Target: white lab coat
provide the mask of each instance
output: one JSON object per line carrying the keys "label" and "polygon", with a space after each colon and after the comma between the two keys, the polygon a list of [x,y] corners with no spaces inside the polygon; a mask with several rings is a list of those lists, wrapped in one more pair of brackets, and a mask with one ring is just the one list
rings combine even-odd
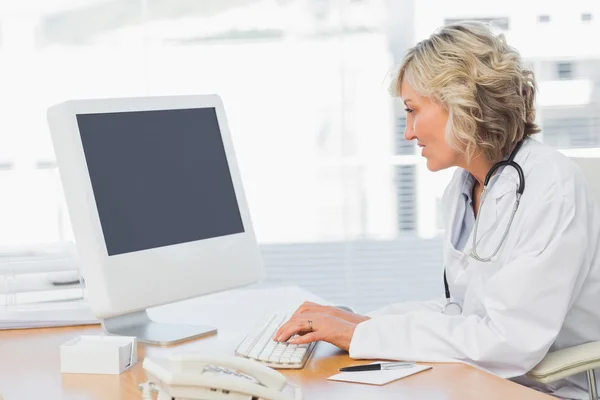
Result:
{"label": "white lab coat", "polygon": [[[349,350],[351,358],[411,360],[430,362],[464,362],[497,375],[531,386],[536,386],[523,376],[550,351],[588,342],[600,340],[600,209],[581,172],[569,159],[545,144],[529,138],[514,158],[525,173],[525,191],[505,242],[492,262],[479,262],[466,255],[472,247],[472,237],[468,240],[463,254],[452,246],[450,235],[453,229],[446,229],[443,259],[453,300],[462,305],[463,315],[448,316],[441,313],[445,298],[428,302],[411,302],[391,305],[369,314],[373,318],[356,326]],[[506,195],[514,188],[509,179],[499,180],[490,191],[480,215],[477,249],[480,255],[489,255],[497,246],[511,213],[514,197]],[[444,218],[450,225],[462,223],[456,212],[466,171],[458,168],[443,196]],[[538,389],[566,398],[587,398],[586,375],[579,376],[547,385],[539,385]],[[505,173],[517,175],[513,168],[506,168]],[[439,273],[442,284],[442,268]]]}

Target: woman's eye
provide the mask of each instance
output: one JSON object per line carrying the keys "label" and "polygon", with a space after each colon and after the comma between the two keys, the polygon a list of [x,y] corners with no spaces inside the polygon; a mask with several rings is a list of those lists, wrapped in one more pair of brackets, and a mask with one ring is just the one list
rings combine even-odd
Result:
{"label": "woman's eye", "polygon": [[408,113],[412,113],[413,111],[413,109],[407,108],[405,108],[405,111]]}

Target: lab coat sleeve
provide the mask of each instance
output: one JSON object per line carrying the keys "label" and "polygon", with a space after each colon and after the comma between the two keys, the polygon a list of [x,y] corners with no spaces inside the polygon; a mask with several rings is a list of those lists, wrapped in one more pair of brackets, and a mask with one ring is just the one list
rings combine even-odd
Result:
{"label": "lab coat sleeve", "polygon": [[350,357],[357,359],[386,359],[443,362],[461,361],[506,378],[524,375],[545,356],[560,330],[567,312],[580,288],[580,281],[586,274],[583,262],[587,244],[584,225],[585,216],[575,214],[574,201],[561,195],[527,208],[529,213],[520,230],[514,258],[498,270],[485,284],[482,315],[452,316],[420,310],[398,315],[380,315],[357,325],[349,349]]}
{"label": "lab coat sleeve", "polygon": [[416,311],[426,311],[441,312],[445,303],[445,299],[441,298],[440,299],[427,301],[410,301],[392,304],[368,313],[367,315],[372,318],[384,315],[399,314],[403,314]]}

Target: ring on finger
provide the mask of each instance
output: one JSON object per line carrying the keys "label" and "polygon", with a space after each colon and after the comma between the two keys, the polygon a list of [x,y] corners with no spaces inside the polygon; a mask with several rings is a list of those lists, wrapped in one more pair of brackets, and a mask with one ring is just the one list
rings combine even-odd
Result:
{"label": "ring on finger", "polygon": [[310,331],[312,332],[313,330],[313,324],[312,320],[308,320],[309,330]]}

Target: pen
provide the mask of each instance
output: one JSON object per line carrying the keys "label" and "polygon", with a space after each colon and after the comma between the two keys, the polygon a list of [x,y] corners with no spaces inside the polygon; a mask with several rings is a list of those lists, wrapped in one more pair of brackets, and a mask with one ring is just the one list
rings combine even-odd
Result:
{"label": "pen", "polygon": [[354,366],[340,368],[339,371],[345,372],[362,371],[385,370],[389,370],[401,368],[407,368],[415,366],[415,362],[391,362],[387,363],[370,364]]}

